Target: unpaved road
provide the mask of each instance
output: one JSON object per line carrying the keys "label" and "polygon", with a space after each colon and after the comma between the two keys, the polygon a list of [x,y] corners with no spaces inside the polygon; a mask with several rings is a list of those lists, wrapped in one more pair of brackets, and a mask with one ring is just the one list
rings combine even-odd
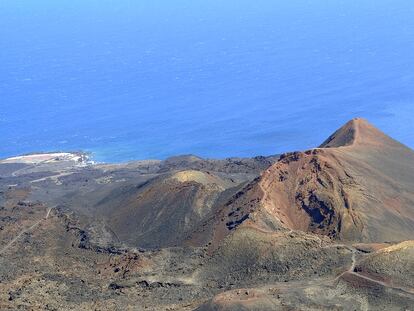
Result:
{"label": "unpaved road", "polygon": [[26,233],[31,231],[37,227],[41,222],[47,219],[48,219],[49,216],[51,211],[54,207],[50,207],[52,208],[48,208],[45,217],[42,218],[29,227],[24,229],[15,237],[6,245],[0,250],[0,255],[7,251],[11,246],[15,243]]}
{"label": "unpaved road", "polygon": [[56,183],[60,177],[63,177],[68,176],[73,174],[75,173],[71,171],[69,172],[62,172],[58,174],[50,176],[45,177],[38,179],[30,181],[30,183],[37,183],[43,181],[45,181],[49,179],[55,182]]}
{"label": "unpaved road", "polygon": [[351,274],[356,277],[361,278],[368,281],[373,282],[384,287],[390,288],[399,291],[410,294],[414,294],[414,293],[413,289],[394,286],[391,284],[384,282],[381,281],[359,273],[355,272],[356,263],[357,263],[356,259],[356,255],[358,251],[357,249],[352,246],[351,246],[344,244],[332,244],[334,245],[324,246],[327,247],[343,247],[350,250],[352,253],[352,261],[351,265],[349,269],[345,271],[335,278],[335,281],[339,279],[345,275],[346,274]]}

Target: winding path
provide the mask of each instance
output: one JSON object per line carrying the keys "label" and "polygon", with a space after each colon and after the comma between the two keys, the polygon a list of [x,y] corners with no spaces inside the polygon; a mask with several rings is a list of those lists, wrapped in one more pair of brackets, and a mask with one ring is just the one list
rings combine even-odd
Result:
{"label": "winding path", "polygon": [[356,262],[356,254],[358,250],[352,246],[351,246],[344,244],[332,244],[334,245],[329,245],[324,247],[324,248],[333,247],[343,247],[349,249],[352,253],[352,262],[350,268],[339,275],[335,278],[335,282],[336,281],[342,277],[347,274],[350,274],[357,277],[377,284],[382,286],[407,293],[412,295],[414,293],[413,289],[405,288],[391,285],[391,284],[372,278],[359,273],[355,272]]}
{"label": "winding path", "polygon": [[333,244],[322,246],[322,239],[321,242],[320,248],[327,248],[340,247],[348,249],[352,252],[351,263],[348,269],[341,273],[337,276],[333,278],[332,277],[320,278],[315,280],[301,281],[293,281],[285,283],[281,283],[269,285],[262,288],[269,290],[275,288],[288,290],[295,289],[295,290],[308,288],[312,286],[325,286],[336,282],[344,276],[348,274],[356,277],[379,285],[383,287],[398,291],[403,294],[408,294],[411,298],[414,293],[414,290],[411,288],[406,288],[393,285],[361,274],[354,271],[357,263],[357,256],[358,250],[354,247],[350,245],[344,244]]}

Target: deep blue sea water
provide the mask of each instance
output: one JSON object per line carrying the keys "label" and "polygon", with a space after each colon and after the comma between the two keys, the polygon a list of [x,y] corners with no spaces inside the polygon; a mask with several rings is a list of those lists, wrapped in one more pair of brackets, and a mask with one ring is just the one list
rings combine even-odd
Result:
{"label": "deep blue sea water", "polygon": [[206,157],[215,157],[265,155],[317,146],[338,127],[353,117],[362,116],[405,144],[414,147],[414,1],[406,0],[162,0],[0,0],[0,158],[34,151],[73,150],[90,150],[98,161],[124,161],[133,159],[162,158],[178,154],[195,154]]}

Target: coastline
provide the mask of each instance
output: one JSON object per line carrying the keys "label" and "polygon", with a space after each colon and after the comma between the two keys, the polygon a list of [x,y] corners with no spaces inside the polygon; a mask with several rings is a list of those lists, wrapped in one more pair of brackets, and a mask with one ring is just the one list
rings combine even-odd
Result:
{"label": "coastline", "polygon": [[10,164],[14,163],[27,164],[42,164],[47,163],[60,162],[64,161],[73,162],[83,166],[96,164],[96,162],[91,160],[91,156],[89,153],[77,151],[75,152],[65,152],[54,151],[50,152],[38,152],[25,154],[11,157],[3,159],[0,159],[0,164]]}

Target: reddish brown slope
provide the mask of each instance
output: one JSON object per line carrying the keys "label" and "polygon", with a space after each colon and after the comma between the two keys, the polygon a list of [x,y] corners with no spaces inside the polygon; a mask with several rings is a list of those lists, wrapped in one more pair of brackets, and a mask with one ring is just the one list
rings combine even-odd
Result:
{"label": "reddish brown slope", "polygon": [[414,238],[414,152],[408,148],[392,139],[362,119],[354,119],[337,131],[318,148],[309,151],[287,154],[262,174],[261,178],[251,184],[223,209],[220,220],[215,225],[215,240],[219,239],[238,226],[254,226],[266,230],[273,230],[283,227],[328,235],[340,239],[373,242],[406,240]]}

